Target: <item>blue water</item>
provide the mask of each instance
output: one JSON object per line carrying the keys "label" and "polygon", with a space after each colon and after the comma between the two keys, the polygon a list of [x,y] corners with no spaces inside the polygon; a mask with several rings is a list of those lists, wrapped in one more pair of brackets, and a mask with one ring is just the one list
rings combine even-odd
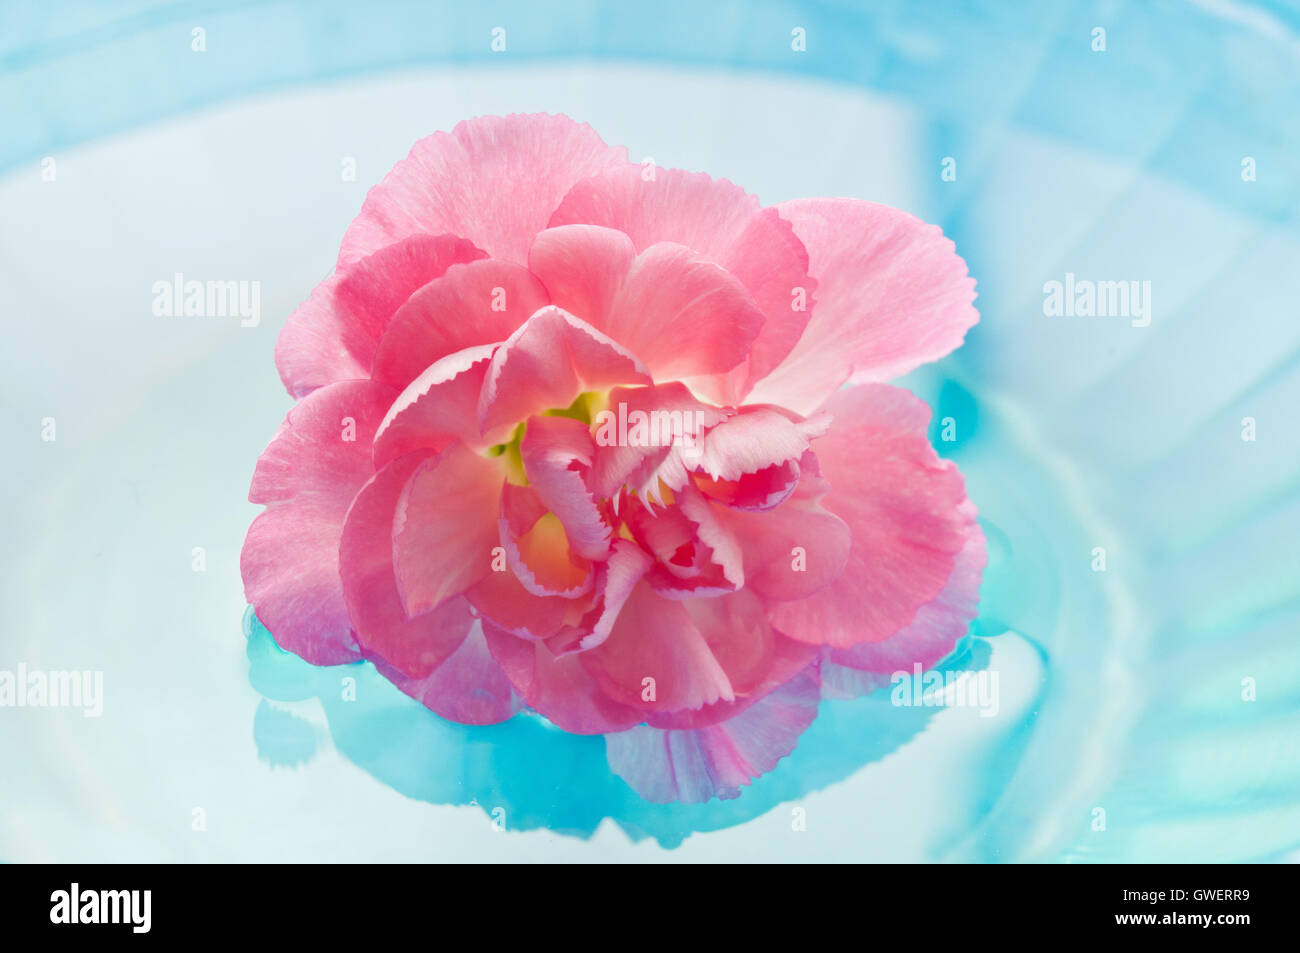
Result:
{"label": "blue water", "polygon": [[[0,859],[587,857],[1037,860],[1293,859],[1300,839],[1299,452],[1294,409],[1300,396],[1300,119],[1300,17],[1289,6],[1254,3],[900,4],[668,3],[653,6],[410,3],[56,4],[5,7],[0,28],[0,309],[12,338],[0,387],[13,463],[4,480],[0,596],[16,608],[0,660],[105,671],[106,714],[1,711],[0,758],[24,768],[0,792]],[[270,363],[275,334],[288,311],[324,273],[363,192],[419,136],[469,115],[515,110],[568,110],[639,155],[731,177],[771,202],[806,194],[853,194],[905,207],[943,226],[978,277],[982,320],[959,353],[904,380],[935,408],[932,441],[962,466],[991,547],[979,618],[945,670],[1000,674],[1000,715],[891,707],[886,695],[827,703],[792,757],[734,801],[694,806],[650,806],[606,770],[602,740],[568,736],[527,715],[492,729],[444,723],[362,666],[318,670],[279,650],[244,609],[237,568],[252,463],[288,405]],[[155,322],[146,289],[173,271],[262,280],[264,319],[257,329]],[[1043,283],[1065,277],[1152,282],[1152,324],[1044,316]],[[356,156],[360,182],[340,185],[339,156]],[[34,437],[47,416],[60,421],[55,444]],[[57,184],[38,178],[45,156],[58,160]],[[489,50],[494,26],[507,28],[507,53]],[[807,30],[807,53],[790,50],[793,27]],[[807,831],[792,835],[793,811],[807,812]],[[193,547],[205,548],[207,569],[192,571]]]}

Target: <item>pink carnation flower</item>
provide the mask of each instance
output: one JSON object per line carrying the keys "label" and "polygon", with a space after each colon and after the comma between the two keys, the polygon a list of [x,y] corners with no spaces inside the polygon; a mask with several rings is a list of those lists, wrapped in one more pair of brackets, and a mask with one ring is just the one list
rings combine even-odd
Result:
{"label": "pink carnation flower", "polygon": [[336,270],[286,322],[275,353],[282,380],[298,402],[256,464],[249,500],[268,505],[249,530],[241,559],[247,599],[281,646],[318,665],[369,659],[402,690],[445,718],[468,724],[499,723],[527,705],[567,732],[605,735],[611,768],[654,802],[731,797],[793,750],[824,694],[867,691],[895,670],[931,665],[951,650],[975,613],[985,545],[960,473],[929,446],[925,403],[883,382],[954,350],[976,320],[973,279],[940,230],[896,209],[852,199],[805,199],[768,207],[724,179],[629,163],[625,149],[607,146],[590,127],[556,115],[480,117],[423,140],[370,193],[344,237]]}

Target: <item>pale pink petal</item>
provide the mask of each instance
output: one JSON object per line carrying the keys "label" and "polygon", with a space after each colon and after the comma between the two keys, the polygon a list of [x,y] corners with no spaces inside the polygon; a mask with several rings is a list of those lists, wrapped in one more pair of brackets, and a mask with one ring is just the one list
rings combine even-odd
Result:
{"label": "pale pink petal", "polygon": [[520,702],[503,670],[489,651],[481,626],[476,623],[454,653],[427,676],[418,679],[409,677],[380,661],[375,662],[377,669],[400,689],[442,717],[462,724],[485,725],[500,723],[512,717],[520,708]]}
{"label": "pale pink petal", "polygon": [[632,259],[632,241],[621,232],[600,227],[574,225],[549,230],[539,235],[530,256],[530,268],[545,285],[553,304],[579,317],[639,356],[657,380],[717,374],[730,370],[744,360],[765,318],[743,285],[727,271],[683,245],[667,242],[652,244]]}
{"label": "pale pink petal", "polygon": [[758,199],[729,182],[675,169],[654,169],[652,178],[642,166],[614,168],[575,185],[550,219],[551,227],[584,223],[616,229],[628,235],[639,253],[662,241],[685,245],[703,258],[720,266],[743,285],[766,319],[749,349],[754,373],[762,376],[781,361],[802,334],[812,311],[816,282],[809,276],[808,255],[790,225],[773,209],[761,209]]}
{"label": "pale pink petal", "polygon": [[610,308],[605,327],[606,332],[643,360],[656,380],[717,374],[732,370],[746,358],[765,318],[741,283],[722,268],[706,260],[684,245],[664,242],[652,245],[637,256]]}
{"label": "pale pink petal", "polygon": [[549,303],[544,288],[522,266],[491,259],[451,267],[446,274],[417,291],[394,315],[380,341],[370,375],[401,391],[434,362],[469,347],[501,343],[519,328],[535,311]]}
{"label": "pale pink petal", "polygon": [[806,330],[786,360],[756,386],[748,400],[774,403],[805,414],[818,406],[844,382],[887,381],[947,354],[961,344],[967,330],[977,322],[974,282],[950,240],[938,228],[897,209],[853,199],[801,199],[774,207],[789,220],[811,256],[811,270],[817,279],[817,302]]}
{"label": "pale pink petal", "polygon": [[627,234],[614,229],[591,225],[569,225],[544,230],[536,238],[529,253],[529,269],[544,285],[552,303],[578,317],[598,330],[607,333],[613,304],[636,258],[636,250]]}
{"label": "pale pink petal", "polygon": [[411,234],[449,232],[469,238],[493,257],[524,264],[532,238],[547,225],[548,219],[566,193],[576,183],[604,169],[626,164],[626,148],[607,146],[591,128],[561,115],[484,116],[459,123],[450,134],[439,132],[417,142],[406,159],[399,162],[369,194],[343,239],[339,262],[347,263]]}
{"label": "pale pink petal", "polygon": [[416,449],[439,451],[457,439],[477,450],[484,443],[477,427],[477,405],[488,363],[496,346],[491,344],[467,348],[438,360],[412,381],[389,408],[375,438],[373,456],[377,467]]}
{"label": "pale pink petal", "polygon": [[[860,670],[832,662],[827,656],[820,661],[819,674],[821,680],[823,697],[829,699],[853,699],[869,695],[890,684],[891,680],[890,675],[874,672]],[[822,648],[829,655],[830,650]]]}
{"label": "pale pink petal", "polygon": [[349,615],[361,650],[370,658],[380,658],[408,677],[424,678],[456,651],[473,623],[468,604],[462,599],[451,599],[426,614],[408,618],[403,608],[393,568],[393,521],[398,500],[414,471],[433,453],[412,453],[384,467],[360,490],[348,511],[339,548],[340,575]]}
{"label": "pale pink petal", "polygon": [[397,502],[392,537],[396,580],[407,616],[417,616],[460,594],[491,571],[493,550],[498,544],[497,516],[504,473],[498,460],[485,458],[457,442],[444,449],[437,457],[424,460],[409,479]]}
{"label": "pale pink petal", "polygon": [[635,586],[608,638],[602,645],[576,656],[608,696],[625,705],[646,710],[673,710],[699,707],[721,700],[731,701],[735,696],[725,672],[681,603],[660,598],[644,581]]}
{"label": "pale pink petal", "polygon": [[[845,521],[852,537],[845,570],[827,586],[805,599],[773,605],[770,618],[779,631],[806,642],[841,647],[889,639],[946,585],[966,537],[964,480],[954,465],[937,457],[926,436],[929,408],[907,391],[880,384],[866,384],[838,392],[825,407],[834,419],[828,434],[816,442],[815,453],[831,489],[821,504]],[[810,526],[807,542],[793,541],[813,552]]]}
{"label": "pale pink petal", "polygon": [[579,661],[584,655],[571,654],[557,659],[544,642],[525,641],[485,622],[484,629],[491,651],[526,704],[537,711],[562,730],[578,734],[598,734],[625,729],[642,721],[645,713],[617,702],[604,693]]}
{"label": "pale pink petal", "polygon": [[341,380],[367,379],[381,337],[393,315],[414,292],[441,275],[451,266],[484,257],[484,251],[453,235],[414,234],[339,270],[315,288],[308,300],[289,316],[276,343],[276,363],[286,388],[296,399],[325,384]]}
{"label": "pale pink petal", "polygon": [[677,801],[696,804],[714,798],[732,799],[755,778],[775,768],[778,762],[793,751],[800,736],[816,717],[820,693],[815,667],[809,666],[791,680],[728,720],[698,729],[668,730],[644,726],[606,735],[607,756],[612,770],[626,781],[645,799],[658,803]]}
{"label": "pale pink petal", "polygon": [[367,380],[333,383],[312,392],[291,410],[282,426],[258,460],[249,492],[250,502],[270,505],[250,526],[240,559],[246,598],[279,645],[315,664],[337,664],[358,658],[339,575],[339,544],[349,504],[373,473],[369,446],[393,392]]}
{"label": "pale pink petal", "polygon": [[528,319],[496,352],[487,371],[479,406],[479,425],[485,435],[524,420],[535,412],[568,407],[581,392],[606,390],[620,384],[651,383],[645,366],[623,347],[575,317],[556,307],[545,307]]}
{"label": "pale pink petal", "polygon": [[978,610],[979,588],[987,558],[984,534],[975,520],[975,506],[967,500],[961,509],[967,520],[965,541],[949,580],[937,597],[922,607],[911,622],[889,639],[829,651],[829,660],[835,664],[863,671],[891,674],[897,671],[911,672],[914,663],[929,668],[952,652],[958,640],[965,635]]}
{"label": "pale pink petal", "polygon": [[595,448],[588,426],[577,419],[555,416],[534,416],[529,418],[520,449],[525,470],[531,486],[544,506],[558,516],[565,529],[571,549],[578,555],[595,560],[603,559],[609,551],[611,528],[605,521],[588,487],[587,475],[592,465]]}

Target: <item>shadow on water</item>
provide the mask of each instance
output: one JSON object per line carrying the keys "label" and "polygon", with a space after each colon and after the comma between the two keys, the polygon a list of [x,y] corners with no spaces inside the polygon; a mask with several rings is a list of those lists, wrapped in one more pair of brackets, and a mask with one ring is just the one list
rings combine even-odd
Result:
{"label": "shadow on water", "polygon": [[[446,721],[397,690],[368,663],[318,668],[279,648],[250,608],[244,618],[251,684],[263,697],[254,717],[254,736],[261,759],[276,767],[293,768],[310,761],[324,741],[313,724],[271,703],[320,699],[334,747],[355,764],[404,795],[435,804],[475,805],[511,830],[545,829],[582,838],[590,837],[604,818],[611,818],[635,840],[652,837],[663,846],[676,847],[691,833],[735,826],[845,778],[896,749],[922,729],[936,710],[891,706],[888,688],[853,701],[823,700],[817,718],[793,754],[734,799],[695,805],[647,803],[607,767],[603,738],[567,734],[533,713],[523,713],[498,726],[466,726]],[[982,669],[988,662],[988,645],[982,639],[968,639],[940,669],[955,671]]]}

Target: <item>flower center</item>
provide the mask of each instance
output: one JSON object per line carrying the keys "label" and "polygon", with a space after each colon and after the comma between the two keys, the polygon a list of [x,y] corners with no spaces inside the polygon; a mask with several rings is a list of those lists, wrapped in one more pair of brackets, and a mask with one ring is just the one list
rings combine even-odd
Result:
{"label": "flower center", "polygon": [[[521,445],[527,428],[526,421],[518,424],[507,441],[490,447],[485,452],[490,457],[503,457],[506,469],[506,478],[512,483],[519,486],[529,486],[529,481],[522,459]],[[600,412],[609,406],[609,394],[593,391],[581,392],[571,404],[563,408],[554,408],[543,411],[542,416],[564,417],[576,420],[590,427]]]}

